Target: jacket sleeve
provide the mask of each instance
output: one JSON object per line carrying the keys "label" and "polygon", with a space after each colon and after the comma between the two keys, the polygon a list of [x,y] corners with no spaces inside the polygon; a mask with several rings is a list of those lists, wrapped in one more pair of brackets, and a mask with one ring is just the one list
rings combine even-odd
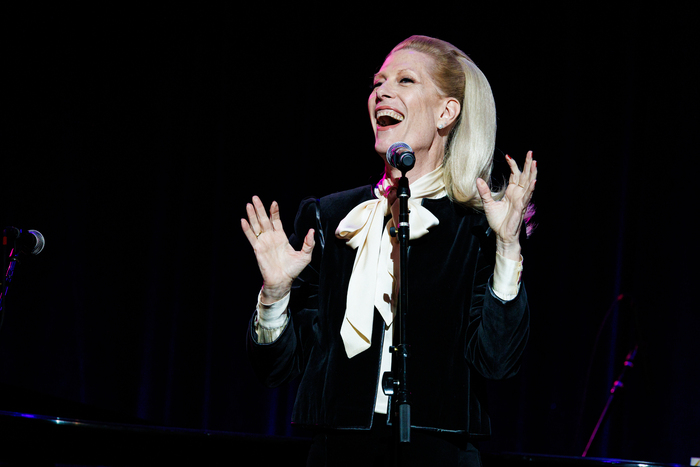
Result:
{"label": "jacket sleeve", "polygon": [[298,251],[309,228],[315,228],[315,245],[311,263],[302,272],[292,286],[289,304],[289,320],[286,327],[278,339],[269,344],[259,343],[254,328],[253,318],[249,323],[247,334],[247,354],[256,375],[263,384],[269,387],[276,387],[293,379],[303,373],[306,361],[305,340],[310,338],[310,328],[318,311],[318,268],[324,244],[320,227],[320,216],[317,199],[308,199],[303,201],[297,214],[294,226],[294,232],[290,237],[290,244]]}
{"label": "jacket sleeve", "polygon": [[504,379],[514,376],[519,370],[523,354],[529,334],[529,309],[526,291],[522,282],[517,296],[511,300],[505,301],[497,297],[491,287],[495,249],[491,240],[482,242],[474,276],[473,293],[470,305],[465,355],[470,364],[483,376],[490,379]]}

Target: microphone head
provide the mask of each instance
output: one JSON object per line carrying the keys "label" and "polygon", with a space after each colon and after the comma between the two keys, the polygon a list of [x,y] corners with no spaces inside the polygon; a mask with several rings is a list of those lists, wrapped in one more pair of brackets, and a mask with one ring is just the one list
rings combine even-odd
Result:
{"label": "microphone head", "polygon": [[35,255],[39,254],[43,249],[45,245],[45,239],[43,235],[39,232],[35,230],[28,230],[27,233],[34,237],[34,242],[27,242],[31,245],[32,244],[34,246],[29,248],[32,250],[27,252],[31,254]]}
{"label": "microphone head", "polygon": [[14,227],[8,227],[3,230],[3,245],[7,245],[9,239],[15,242],[19,251],[30,254],[35,255],[39,254],[43,249],[45,245],[45,240],[43,235],[39,232],[35,230],[24,230]]}
{"label": "microphone head", "polygon": [[386,154],[386,158],[390,165],[404,172],[411,169],[415,163],[415,157],[412,149],[406,142],[396,142],[389,147]]}

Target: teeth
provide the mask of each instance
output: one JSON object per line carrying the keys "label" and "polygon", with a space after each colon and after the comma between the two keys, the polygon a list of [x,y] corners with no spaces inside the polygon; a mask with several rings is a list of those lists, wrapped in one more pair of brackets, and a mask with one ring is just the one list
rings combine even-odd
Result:
{"label": "teeth", "polygon": [[404,120],[404,116],[392,110],[387,109],[384,109],[377,111],[376,116],[377,120],[378,119],[382,117],[389,117],[400,122]]}

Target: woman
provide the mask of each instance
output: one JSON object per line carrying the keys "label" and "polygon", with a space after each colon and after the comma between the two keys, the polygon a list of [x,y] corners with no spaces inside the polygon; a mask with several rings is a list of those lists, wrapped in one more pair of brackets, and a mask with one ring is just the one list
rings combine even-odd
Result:
{"label": "woman", "polygon": [[[485,410],[484,379],[514,376],[527,339],[529,318],[526,294],[520,282],[521,261],[519,240],[523,217],[534,190],[538,167],[529,152],[522,172],[508,155],[511,172],[506,191],[492,195],[486,180],[490,179],[495,137],[495,108],[489,84],[481,72],[464,53],[445,41],[415,35],[394,48],[375,77],[375,84],[368,103],[377,152],[382,158],[391,144],[401,140],[411,145],[416,157],[415,167],[407,173],[411,191],[409,270],[410,311],[408,332],[412,435],[404,465],[479,465],[479,458],[473,442],[490,434],[490,422]],[[264,282],[248,335],[249,356],[260,379],[272,387],[302,375],[292,422],[315,427],[318,433],[310,454],[310,465],[364,465],[387,461],[392,449],[386,418],[390,403],[381,389],[381,375],[391,367],[390,354],[397,291],[398,261],[396,240],[388,234],[398,215],[395,188],[401,173],[386,163],[385,177],[377,184],[302,202],[289,242],[281,226],[277,202],[271,204],[269,217],[257,196],[249,205],[241,226],[254,250]]]}

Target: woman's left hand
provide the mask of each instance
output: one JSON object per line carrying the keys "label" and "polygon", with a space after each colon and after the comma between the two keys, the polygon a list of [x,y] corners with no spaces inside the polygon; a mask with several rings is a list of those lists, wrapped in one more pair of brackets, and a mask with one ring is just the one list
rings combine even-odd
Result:
{"label": "woman's left hand", "polygon": [[483,202],[484,209],[489,225],[496,235],[498,253],[507,258],[518,261],[520,260],[520,248],[519,237],[525,213],[534,192],[537,173],[537,164],[533,157],[532,151],[528,151],[522,173],[518,168],[517,164],[510,156],[506,156],[511,172],[507,188],[503,197],[500,201],[496,201],[492,198],[490,189],[485,181],[480,178],[477,179],[477,187]]}

